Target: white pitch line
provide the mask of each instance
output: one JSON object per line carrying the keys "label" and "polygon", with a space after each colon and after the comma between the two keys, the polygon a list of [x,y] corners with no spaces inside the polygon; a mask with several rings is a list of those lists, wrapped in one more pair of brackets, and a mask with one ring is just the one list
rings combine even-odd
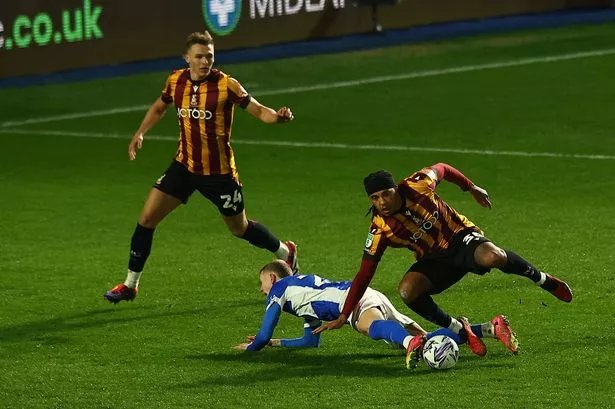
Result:
{"label": "white pitch line", "polygon": [[89,111],[77,113],[61,115],[44,117],[33,118],[21,121],[11,121],[3,122],[0,127],[5,127],[20,126],[32,124],[43,123],[58,121],[92,117],[99,116],[112,115],[121,113],[125,113],[137,111],[144,111],[148,109],[150,105],[139,105],[135,106],[102,110]]}
{"label": "white pitch line", "polygon": [[[354,150],[389,151],[437,152],[443,153],[468,154],[487,156],[506,156],[579,159],[602,160],[615,160],[615,155],[579,154],[573,154],[553,152],[530,152],[520,151],[465,149],[394,145],[359,145],[339,143],[287,141],[255,140],[249,140],[233,139],[233,144],[288,147],[299,148],[312,148]],[[123,139],[129,141],[130,135],[125,134],[86,132],[43,130],[0,129],[0,134],[21,134],[55,136],[66,136],[90,138]],[[145,140],[177,141],[178,136],[147,135]]]}
{"label": "white pitch line", "polygon": [[[373,77],[355,80],[316,84],[307,86],[302,86],[260,91],[256,92],[256,96],[262,96],[288,94],[357,86],[361,85],[418,78],[431,77],[452,74],[527,65],[601,56],[615,54],[615,48],[606,49],[573,53],[531,58],[527,58],[502,62],[461,66],[442,69],[413,72],[403,74]],[[150,105],[138,105],[128,107],[89,111],[71,114],[33,118],[21,121],[8,121],[0,123],[0,127],[11,127],[66,120],[108,115],[146,110]]]}

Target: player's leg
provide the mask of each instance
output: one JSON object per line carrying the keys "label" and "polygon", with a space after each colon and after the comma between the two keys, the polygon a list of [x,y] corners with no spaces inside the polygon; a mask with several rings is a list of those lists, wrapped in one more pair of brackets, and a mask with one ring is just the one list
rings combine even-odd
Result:
{"label": "player's leg", "polygon": [[[422,350],[426,340],[425,336],[427,333],[419,324],[409,317],[399,312],[385,295],[373,289],[374,294],[379,298],[380,305],[379,307],[387,321],[383,321],[390,329],[389,331],[393,334],[393,329],[398,332],[397,338],[402,339],[403,332],[398,330],[400,325],[410,336],[404,336],[402,344],[406,351],[406,357],[405,362],[407,368],[412,368],[417,366],[422,354]],[[374,323],[370,331],[375,331],[376,321]]]}
{"label": "player's leg", "polygon": [[285,260],[295,275],[298,271],[298,266],[297,247],[294,242],[290,241],[282,242],[272,233],[268,229],[265,225],[253,220],[248,220],[244,209],[240,214],[229,216],[223,216],[224,221],[227,226],[233,235],[244,240],[257,247],[266,249],[273,253],[277,259]]}
{"label": "player's leg", "polygon": [[422,335],[426,332],[417,324],[413,320],[398,313],[397,319],[405,318],[402,323],[396,320],[391,316],[389,308],[394,309],[391,303],[385,304],[384,300],[389,301],[378,291],[368,288],[348,320],[352,327],[358,332],[375,340],[384,340],[400,346],[406,347],[412,335],[404,326],[404,324],[415,324],[414,332],[418,334]]}
{"label": "player's leg", "polygon": [[194,189],[190,187],[188,171],[180,164],[174,161],[162,177],[158,179],[148,195],[131,239],[131,245],[127,276],[125,282],[119,284],[104,294],[104,298],[113,303],[117,303],[123,300],[130,301],[136,297],[140,277],[151,250],[154,232],[156,227],[163,219],[183,202],[185,203]]}
{"label": "player's leg", "polygon": [[109,301],[115,303],[124,300],[128,301],[134,299],[138,290],[139,280],[145,264],[150,254],[151,250],[154,232],[156,227],[165,217],[182,203],[179,199],[153,188],[150,192],[144,206],[132,236],[127,276],[125,282],[118,285],[103,295]]}
{"label": "player's leg", "polygon": [[424,333],[418,324],[415,329],[420,333],[414,336],[403,326],[398,322],[393,320],[387,319],[380,308],[374,306],[361,311],[359,318],[355,324],[355,329],[359,332],[369,337],[374,340],[382,340],[403,347],[406,351],[406,365],[408,368],[416,366],[420,358],[420,354],[425,341]]}
{"label": "player's leg", "polygon": [[[424,260],[414,264],[401,280],[398,288],[401,298],[408,307],[417,314],[427,320],[441,327],[449,328],[458,333],[462,329],[462,325],[439,307],[430,295],[440,292],[449,287],[464,276],[461,274],[457,274],[446,283],[440,282],[442,277],[436,278],[447,274],[446,267],[440,260]],[[434,283],[437,278],[438,282]]]}
{"label": "player's leg", "polygon": [[293,241],[282,242],[261,223],[247,218],[245,210],[242,186],[230,176],[205,176],[199,183],[198,190],[217,206],[230,232],[235,236],[245,240],[257,247],[266,249],[275,254],[278,259],[285,260],[296,274],[298,270],[297,249]]}
{"label": "player's leg", "polygon": [[[519,343],[516,334],[510,326],[508,318],[503,315],[497,315],[490,321],[479,324],[470,324],[470,330],[477,338],[491,338],[496,339],[506,346],[513,353],[518,353]],[[427,339],[428,339],[436,335],[445,335],[454,339],[459,345],[468,342],[469,337],[462,335],[456,338],[454,333],[447,329],[442,328],[432,332],[427,335]],[[463,321],[463,317],[459,319]]]}
{"label": "player's leg", "polygon": [[572,293],[570,288],[566,283],[555,277],[545,273],[539,270],[530,263],[512,251],[508,250],[503,250],[491,242],[486,241],[477,246],[474,252],[474,260],[477,265],[482,267],[489,268],[495,267],[508,274],[514,274],[528,278],[545,290],[551,293],[560,300],[567,302],[572,301]]}
{"label": "player's leg", "polygon": [[465,271],[454,267],[452,260],[445,259],[420,260],[412,266],[401,281],[399,286],[400,294],[405,303],[417,314],[440,327],[446,328],[463,337],[467,337],[469,348],[476,354],[482,356],[487,352],[484,343],[472,333],[470,326],[461,318],[452,317],[438,306],[430,295],[437,294],[452,286],[466,275]]}

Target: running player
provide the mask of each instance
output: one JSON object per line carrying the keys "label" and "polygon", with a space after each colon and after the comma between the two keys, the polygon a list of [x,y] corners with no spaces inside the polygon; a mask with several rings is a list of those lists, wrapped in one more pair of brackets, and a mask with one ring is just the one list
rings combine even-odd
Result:
{"label": "running player", "polygon": [[170,74],[159,98],[151,105],[128,147],[129,160],[135,160],[137,151],[142,147],[144,135],[160,121],[170,105],[174,105],[179,127],[179,139],[176,154],[169,167],[155,183],[147,198],[132,237],[127,277],[125,281],[105,293],[104,298],[113,303],[133,300],[137,294],[140,276],[150,252],[155,229],[164,218],[181,204],[187,202],[192,193],[196,190],[216,205],[231,233],[255,246],[266,249],[275,254],[276,258],[285,260],[294,271],[298,270],[296,247],[292,241],[282,242],[263,225],[255,221],[247,219],[241,183],[237,172],[233,150],[230,143],[234,109],[237,105],[262,122],[272,124],[293,121],[293,114],[287,106],[276,111],[261,104],[245,90],[239,82],[225,73],[214,68],[214,44],[209,32],[193,32],[187,39],[183,56],[189,68],[176,70]]}
{"label": "running player", "polygon": [[[372,222],[365,246],[361,268],[355,277],[346,302],[339,318],[320,327],[315,332],[340,328],[358,303],[374,275],[379,261],[387,247],[407,248],[415,253],[417,260],[403,277],[399,285],[399,293],[404,302],[416,313],[429,321],[458,333],[464,329],[462,323],[448,315],[434,302],[431,295],[440,293],[456,283],[469,271],[482,275],[494,267],[506,273],[527,277],[539,286],[564,302],[572,302],[572,291],[566,283],[541,271],[512,251],[501,249],[483,236],[482,231],[469,220],[447,204],[434,191],[440,180],[446,180],[469,192],[481,206],[492,208],[487,192],[474,184],[458,170],[445,163],[439,163],[414,173],[396,185],[390,172],[380,171],[368,175],[364,180],[364,186],[372,204]],[[495,335],[504,340],[509,350],[516,354],[518,346],[515,339],[507,335],[507,324],[502,317],[494,322]]]}
{"label": "running player", "polygon": [[[339,317],[346,301],[351,281],[332,282],[315,275],[293,275],[289,267],[281,259],[265,265],[260,272],[260,291],[266,295],[266,310],[261,327],[256,336],[249,336],[248,341],[234,347],[239,350],[258,351],[266,346],[295,348],[306,347],[318,347],[320,343],[320,334],[314,334],[313,330],[319,327],[323,321],[332,321]],[[486,353],[486,347],[481,339],[484,335],[494,337],[493,322],[470,326],[466,318],[460,318],[464,331],[460,334],[444,328],[428,333],[415,321],[397,311],[388,298],[381,293],[368,287],[356,306],[346,320],[356,331],[375,340],[384,340],[406,349],[406,365],[415,367],[419,359],[422,347],[428,338],[437,335],[445,335],[451,337],[460,345],[470,340],[483,349],[472,351],[483,357]],[[304,337],[292,339],[271,339],[282,311],[304,319]],[[509,334],[514,337],[514,333],[506,323]]]}

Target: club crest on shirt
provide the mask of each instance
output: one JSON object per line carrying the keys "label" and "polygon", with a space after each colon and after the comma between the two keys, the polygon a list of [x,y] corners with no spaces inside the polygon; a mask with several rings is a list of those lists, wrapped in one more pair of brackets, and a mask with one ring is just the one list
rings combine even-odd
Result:
{"label": "club crest on shirt", "polygon": [[197,98],[197,94],[193,94],[191,95],[190,106],[192,108],[194,108],[198,106]]}
{"label": "club crest on shirt", "polygon": [[410,217],[413,221],[415,224],[419,225],[422,223],[422,219],[413,214],[411,210],[407,209],[405,212],[405,215]]}
{"label": "club crest on shirt", "polygon": [[367,236],[365,244],[365,248],[369,249],[372,245],[373,244],[373,240],[374,236],[372,232],[370,231]]}

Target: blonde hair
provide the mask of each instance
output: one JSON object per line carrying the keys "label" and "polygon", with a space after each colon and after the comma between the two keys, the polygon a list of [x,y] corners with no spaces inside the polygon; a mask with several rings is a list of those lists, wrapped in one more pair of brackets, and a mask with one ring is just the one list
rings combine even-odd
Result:
{"label": "blonde hair", "polygon": [[273,273],[279,278],[284,278],[292,275],[292,270],[285,261],[281,260],[276,260],[269,263],[260,269],[260,274],[267,272]]}
{"label": "blonde hair", "polygon": [[190,48],[195,44],[199,44],[207,46],[208,45],[213,45],[213,38],[207,30],[203,32],[194,32],[188,35],[185,46],[184,53],[187,53]]}

